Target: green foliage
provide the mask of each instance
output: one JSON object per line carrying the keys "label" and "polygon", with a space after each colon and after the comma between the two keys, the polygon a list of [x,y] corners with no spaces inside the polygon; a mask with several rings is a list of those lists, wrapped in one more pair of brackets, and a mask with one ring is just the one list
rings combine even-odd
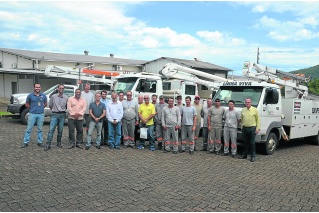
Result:
{"label": "green foliage", "polygon": [[296,74],[300,73],[305,74],[305,77],[307,77],[311,76],[311,80],[318,79],[319,79],[319,65],[318,65],[308,68],[298,70],[290,72],[291,73]]}
{"label": "green foliage", "polygon": [[313,79],[315,80],[311,80],[308,84],[308,86],[309,92],[310,94],[319,95],[319,79]]}

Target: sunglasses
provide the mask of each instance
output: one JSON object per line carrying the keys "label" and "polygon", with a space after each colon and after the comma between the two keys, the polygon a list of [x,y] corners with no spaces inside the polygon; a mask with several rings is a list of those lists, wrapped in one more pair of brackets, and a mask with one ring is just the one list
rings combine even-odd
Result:
{"label": "sunglasses", "polygon": [[195,98],[195,100],[200,100],[200,98]]}
{"label": "sunglasses", "polygon": [[133,96],[131,95],[126,95],[129,96]]}
{"label": "sunglasses", "polygon": [[148,100],[150,98],[144,98],[144,100]]}

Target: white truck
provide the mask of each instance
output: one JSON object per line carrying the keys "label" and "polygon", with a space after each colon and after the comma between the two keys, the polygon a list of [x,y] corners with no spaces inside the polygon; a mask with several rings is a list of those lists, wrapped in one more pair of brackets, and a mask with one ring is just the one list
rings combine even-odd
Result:
{"label": "white truck", "polygon": [[[310,79],[301,77],[251,62],[244,62],[243,75],[259,81],[251,81],[250,79],[246,81],[230,82],[220,83],[218,91],[214,99],[219,98],[222,106],[226,108],[229,100],[235,100],[235,109],[240,111],[244,107],[244,102],[246,98],[251,98],[253,106],[258,109],[261,120],[261,127],[260,131],[256,136],[256,143],[263,144],[263,152],[269,155],[274,153],[280,139],[288,141],[294,139],[298,139],[307,138],[319,145],[319,101],[308,98],[308,88],[304,85]],[[240,127],[238,130],[238,142],[242,142]],[[281,87],[284,86],[285,94],[281,94]]]}

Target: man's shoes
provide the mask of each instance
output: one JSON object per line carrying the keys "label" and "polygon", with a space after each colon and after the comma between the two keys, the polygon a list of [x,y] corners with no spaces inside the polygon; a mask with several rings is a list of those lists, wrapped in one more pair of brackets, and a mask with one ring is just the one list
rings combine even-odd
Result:
{"label": "man's shoes", "polygon": [[194,154],[194,151],[189,151],[189,154]]}
{"label": "man's shoes", "polygon": [[255,157],[251,157],[250,162],[255,162],[256,160],[256,158]]}
{"label": "man's shoes", "polygon": [[200,150],[203,151],[207,151],[207,148],[204,147]]}
{"label": "man's shoes", "polygon": [[87,150],[91,147],[87,146],[86,145],[85,150]]}
{"label": "man's shoes", "polygon": [[207,151],[207,154],[213,154],[215,152],[213,151]]}
{"label": "man's shoes", "polygon": [[247,159],[247,155],[243,155],[241,156],[237,157],[240,159]]}
{"label": "man's shoes", "polygon": [[115,147],[115,149],[120,150],[120,147]]}
{"label": "man's shoes", "polygon": [[77,148],[82,149],[84,148],[80,145],[76,145]]}
{"label": "man's shoes", "polygon": [[220,155],[220,152],[216,151],[215,153],[216,155]]}
{"label": "man's shoes", "polygon": [[233,159],[234,158],[238,158],[239,157],[235,154],[232,154]]}
{"label": "man's shoes", "polygon": [[222,156],[228,156],[228,153],[223,153]]}
{"label": "man's shoes", "polygon": [[129,146],[125,145],[124,144],[123,148],[127,148]]}
{"label": "man's shoes", "polygon": [[181,150],[178,152],[182,153],[186,151],[185,150]]}
{"label": "man's shoes", "polygon": [[129,147],[133,148],[131,149],[133,149],[137,148],[133,145]]}
{"label": "man's shoes", "polygon": [[70,149],[74,148],[74,145],[71,145],[67,148]]}
{"label": "man's shoes", "polygon": [[62,148],[61,142],[59,142],[58,144],[57,142],[57,147],[60,148]]}
{"label": "man's shoes", "polygon": [[95,147],[98,149],[101,149],[101,146],[99,145]]}
{"label": "man's shoes", "polygon": [[150,149],[151,151],[155,151],[155,147],[151,147]]}
{"label": "man's shoes", "polygon": [[168,153],[170,151],[168,150],[164,149],[163,153]]}
{"label": "man's shoes", "polygon": [[136,147],[138,148],[136,149],[140,149],[140,150],[144,149],[144,146],[140,145]]}
{"label": "man's shoes", "polygon": [[46,145],[44,149],[44,151],[48,151],[51,147],[51,145]]}
{"label": "man's shoes", "polygon": [[114,147],[113,146],[109,146],[109,149],[114,149]]}
{"label": "man's shoes", "polygon": [[178,152],[177,151],[173,151],[173,154],[177,154]]}
{"label": "man's shoes", "polygon": [[28,143],[23,143],[21,147],[22,148],[24,148],[28,147]]}
{"label": "man's shoes", "polygon": [[37,145],[41,147],[43,147],[43,143],[38,143]]}

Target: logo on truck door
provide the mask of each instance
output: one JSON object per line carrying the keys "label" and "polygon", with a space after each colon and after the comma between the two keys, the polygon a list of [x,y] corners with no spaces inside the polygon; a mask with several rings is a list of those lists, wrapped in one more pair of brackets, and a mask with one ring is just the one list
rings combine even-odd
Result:
{"label": "logo on truck door", "polygon": [[300,114],[301,102],[294,102],[294,114]]}
{"label": "logo on truck door", "polygon": [[312,108],[312,113],[315,114],[319,113],[319,108]]}

